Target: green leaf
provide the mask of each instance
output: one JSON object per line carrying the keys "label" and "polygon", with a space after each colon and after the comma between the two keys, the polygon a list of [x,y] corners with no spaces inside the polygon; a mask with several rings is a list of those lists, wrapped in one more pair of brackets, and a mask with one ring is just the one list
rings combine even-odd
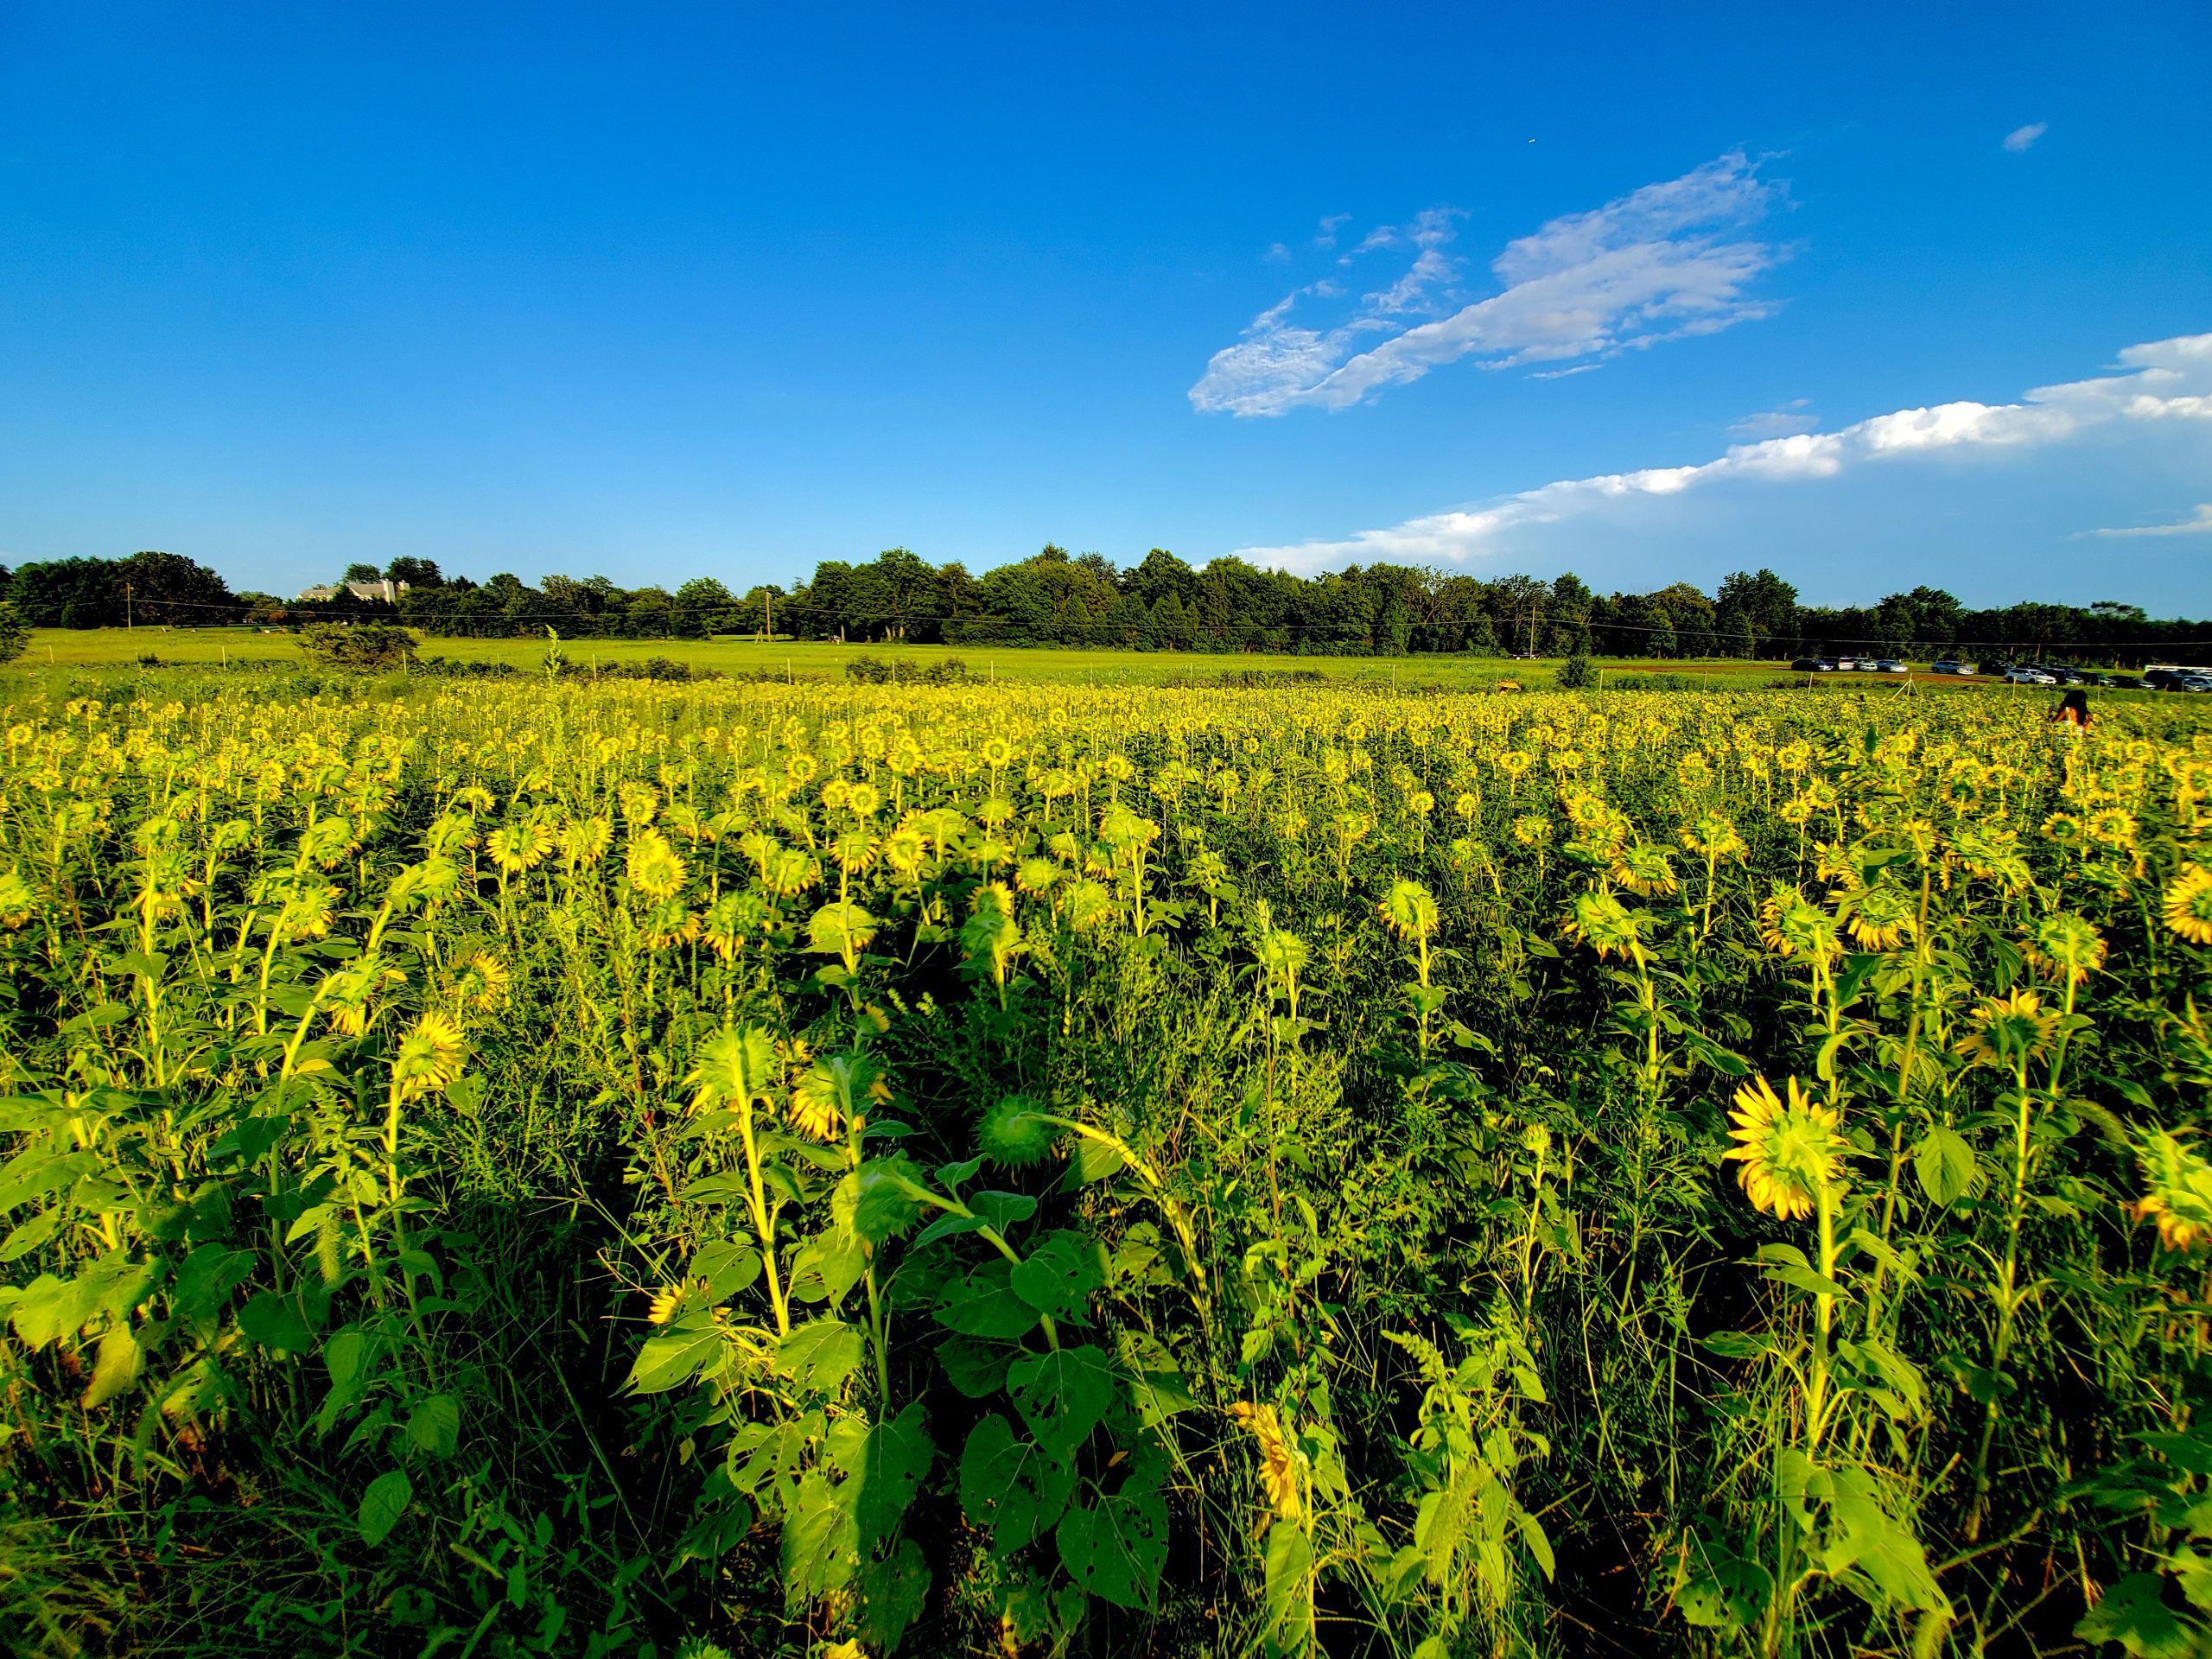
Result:
{"label": "green leaf", "polygon": [[296,1302],[291,1298],[266,1291],[257,1294],[242,1306],[238,1316],[238,1328],[251,1340],[264,1347],[302,1355],[312,1351],[315,1342]]}
{"label": "green leaf", "polygon": [[777,1352],[777,1367],[791,1376],[798,1390],[834,1394],[865,1357],[865,1338],[861,1328],[835,1319],[822,1319],[799,1325],[779,1341]]}
{"label": "green leaf", "polygon": [[365,1541],[372,1548],[381,1544],[403,1516],[412,1497],[411,1483],[404,1470],[394,1469],[378,1477],[367,1489],[359,1505],[357,1522]]}
{"label": "green leaf", "polygon": [[732,1239],[712,1242],[696,1252],[687,1269],[687,1277],[706,1281],[708,1300],[717,1305],[742,1292],[758,1279],[762,1269],[759,1248],[750,1241]]}
{"label": "green leaf", "polygon": [[406,1428],[406,1437],[411,1446],[441,1459],[451,1459],[457,1448],[461,1416],[459,1403],[450,1395],[441,1394],[429,1396],[419,1402],[410,1415]]}
{"label": "green leaf", "polygon": [[1072,1458],[1114,1402],[1114,1376],[1107,1354],[1096,1347],[1078,1344],[1015,1361],[1008,1371],[1008,1390],[1030,1431],[1048,1452],[1060,1458]]}
{"label": "green leaf", "polygon": [[721,1334],[708,1319],[686,1318],[670,1326],[664,1332],[648,1338],[641,1348],[625,1386],[640,1395],[665,1392],[720,1364],[724,1356]]}
{"label": "green leaf", "polygon": [[1265,1617],[1264,1630],[1278,1652],[1303,1652],[1312,1635],[1312,1600],[1307,1590],[1313,1569],[1311,1542],[1300,1527],[1290,1524],[1275,1524],[1269,1527],[1265,1547],[1263,1601]]}
{"label": "green leaf", "polygon": [[814,1598],[841,1588],[849,1582],[858,1565],[857,1531],[850,1505],[831,1484],[829,1475],[819,1467],[809,1471],[801,1479],[787,1509],[781,1538],[782,1573],[787,1607],[796,1607]]}
{"label": "green leaf", "polygon": [[901,1538],[894,1550],[880,1559],[868,1561],[861,1569],[860,1584],[864,1631],[875,1646],[887,1654],[893,1652],[925,1605],[931,1578],[926,1559],[912,1538]]}
{"label": "green leaf", "polygon": [[1010,1282],[1016,1294],[1040,1313],[1072,1324],[1087,1323],[1088,1297],[1105,1282],[1105,1262],[1100,1244],[1087,1233],[1064,1230],[1053,1232],[1031,1249],[1024,1262],[1011,1269]]}
{"label": "green leaf", "polygon": [[938,1322],[951,1330],[967,1335],[1005,1340],[1020,1338],[1038,1325],[1039,1312],[1014,1292],[1009,1281],[1009,1265],[1000,1258],[985,1263],[946,1288],[934,1313]]}
{"label": "green leaf", "polygon": [[1974,1192],[1978,1181],[1978,1170],[1974,1153],[1964,1139],[1947,1126],[1935,1125],[1922,1137],[1912,1155],[1915,1176],[1923,1191],[1933,1203],[1947,1206]]}
{"label": "green leaf", "polygon": [[0,1245],[0,1262],[14,1262],[48,1243],[59,1230],[70,1211],[66,1205],[55,1205],[31,1217],[13,1230]]}
{"label": "green leaf", "polygon": [[1148,1610],[1167,1555],[1167,1512],[1157,1492],[1148,1488],[1102,1497],[1097,1505],[1071,1508],[1059,1522],[1055,1536],[1063,1565],[1079,1588],[1116,1605],[1140,1611]]}
{"label": "green leaf", "polygon": [[2101,1599],[2075,1627],[2075,1635],[2092,1643],[2116,1642],[2134,1659],[2192,1659],[2202,1653],[2205,1630],[2194,1620],[2187,1621],[2164,1600],[2164,1581],[2161,1576],[2146,1572],[2128,1574],[2107,1587]]}
{"label": "green leaf", "polygon": [[869,1261],[864,1243],[855,1234],[834,1224],[807,1243],[794,1257],[790,1290],[794,1300],[829,1302],[832,1307],[842,1301],[865,1274]]}
{"label": "green leaf", "polygon": [[1018,1345],[955,1334],[938,1344],[937,1353],[947,1376],[960,1393],[970,1399],[986,1399],[1005,1387],[1009,1364],[1025,1351]]}
{"label": "green leaf", "polygon": [[86,1409],[100,1407],[127,1389],[137,1376],[143,1356],[136,1333],[125,1324],[111,1327],[99,1340],[93,1375],[82,1402]]}
{"label": "green leaf", "polygon": [[1710,1538],[1692,1538],[1687,1541],[1681,1577],[1674,1592],[1675,1604],[1688,1623],[1698,1628],[1734,1630],[1748,1630],[1765,1610],[1772,1592],[1772,1578],[1759,1563],[1742,1558],[1724,1544]]}
{"label": "green leaf", "polygon": [[971,1432],[961,1459],[959,1475],[961,1504],[970,1519],[992,1528],[994,1554],[1003,1560],[1050,1529],[1064,1511],[1076,1484],[1072,1464],[1050,1454],[1034,1442],[1017,1436],[1003,1415],[993,1414],[983,1418]]}
{"label": "green leaf", "polygon": [[920,1214],[921,1205],[912,1196],[911,1187],[920,1185],[920,1171],[904,1154],[869,1161],[843,1177],[833,1198],[833,1212],[860,1237],[874,1246],[905,1231]]}
{"label": "green leaf", "polygon": [[848,1451],[839,1463],[849,1478],[839,1490],[841,1497],[849,1495],[860,1551],[867,1555],[893,1534],[935,1458],[935,1449],[925,1427],[924,1405],[913,1401],[893,1419],[872,1425],[856,1453]]}

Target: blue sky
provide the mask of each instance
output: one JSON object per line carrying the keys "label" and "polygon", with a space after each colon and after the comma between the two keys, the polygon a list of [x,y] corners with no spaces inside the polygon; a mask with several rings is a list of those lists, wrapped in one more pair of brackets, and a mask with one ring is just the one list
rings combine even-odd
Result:
{"label": "blue sky", "polygon": [[1846,601],[1933,581],[1977,603],[2035,596],[2212,613],[2212,13],[2202,5],[1478,10],[903,8],[67,7],[35,2],[0,10],[0,562],[163,547],[214,564],[238,587],[288,592],[354,561],[423,554],[452,571],[777,581],[895,543],[981,569],[1055,542],[1128,562],[1162,544],[1196,562],[1234,550],[1306,570],[1382,556],[1485,574],[1573,569],[1599,588],[1638,589],[1771,564],[1815,601]]}

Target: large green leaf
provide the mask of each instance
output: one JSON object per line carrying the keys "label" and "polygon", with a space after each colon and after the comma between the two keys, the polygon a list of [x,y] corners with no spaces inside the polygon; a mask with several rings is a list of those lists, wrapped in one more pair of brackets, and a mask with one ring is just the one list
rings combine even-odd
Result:
{"label": "large green leaf", "polygon": [[840,1457],[840,1465],[849,1478],[838,1492],[853,1510],[861,1552],[870,1554],[896,1530],[935,1457],[935,1449],[925,1427],[924,1407],[919,1401],[911,1402],[897,1417],[872,1425],[860,1446]]}
{"label": "large green leaf", "polygon": [[895,1652],[907,1630],[925,1606],[931,1579],[927,1560],[912,1538],[900,1538],[896,1548],[880,1559],[872,1560],[862,1568],[861,1579],[863,1628],[868,1638],[886,1654]]}
{"label": "large green leaf", "polygon": [[1075,1583],[1089,1592],[1120,1605],[1142,1611],[1149,1608],[1167,1555],[1168,1533],[1166,1508],[1155,1491],[1147,1488],[1101,1497],[1096,1504],[1071,1508],[1060,1521],[1055,1534],[1061,1560]]}
{"label": "large green leaf", "polygon": [[987,1262],[946,1288],[937,1306],[936,1317],[940,1324],[961,1334],[1005,1340],[1021,1337],[1039,1324],[1039,1312],[1016,1294],[1010,1285],[1008,1264],[1001,1259]]}
{"label": "large green leaf", "polygon": [[459,1404],[451,1395],[438,1393],[420,1401],[410,1413],[406,1428],[407,1440],[413,1447],[441,1459],[452,1458],[457,1447],[461,1415]]}
{"label": "large green leaf", "polygon": [[2211,1630],[2181,1614],[2164,1600],[2164,1581],[2158,1573],[2139,1573],[2126,1575],[2109,1586],[2099,1602],[2075,1627],[2074,1634],[2093,1643],[2116,1642],[2133,1659],[2200,1659]]}
{"label": "large green leaf", "polygon": [[1072,1458],[1114,1402],[1114,1376],[1108,1356],[1099,1348],[1078,1344],[1018,1360],[1008,1370],[1008,1389],[1033,1435],[1053,1456]]}
{"label": "large green leaf", "polygon": [[850,1581],[859,1560],[857,1530],[851,1507],[831,1482],[829,1472],[818,1467],[803,1476],[786,1510],[781,1541],[783,1579],[787,1606],[796,1606],[815,1597],[839,1589]]}
{"label": "large green leaf", "polygon": [[394,1469],[378,1477],[367,1489],[359,1507],[358,1524],[365,1541],[373,1548],[382,1543],[404,1513],[412,1497],[411,1482],[404,1470]]}
{"label": "large green leaf", "polygon": [[1952,1128],[1938,1125],[1931,1127],[1913,1151],[1912,1160],[1915,1175],[1924,1193],[1937,1205],[1948,1205],[1971,1192],[1977,1183],[1978,1173],[1974,1153],[1967,1142]]}
{"label": "large green leaf", "polygon": [[291,1298],[265,1291],[254,1295],[239,1310],[238,1323],[245,1336],[264,1347],[303,1355],[312,1350],[315,1342],[298,1306]]}
{"label": "large green leaf", "polygon": [[865,1337],[861,1328],[834,1319],[821,1319],[796,1327],[778,1343],[777,1366],[791,1377],[798,1389],[834,1393],[865,1357]]}
{"label": "large green leaf", "polygon": [[627,1387],[637,1394],[652,1394],[671,1390],[720,1365],[724,1358],[722,1333],[709,1319],[688,1315],[644,1343],[627,1380]]}
{"label": "large green leaf", "polygon": [[1052,1233],[1033,1248],[1024,1261],[1010,1271],[1010,1281],[1015,1293],[1039,1312],[1066,1322],[1086,1323],[1089,1296],[1105,1281],[1105,1262],[1098,1243],[1086,1233],[1063,1230]]}
{"label": "large green leaf", "polygon": [[1049,1452],[1032,1440],[1018,1436],[1003,1415],[993,1414],[983,1418],[971,1432],[962,1456],[959,1472],[961,1504],[970,1519],[991,1526],[994,1554],[1003,1559],[1050,1529],[1064,1511],[1076,1484],[1072,1464]]}

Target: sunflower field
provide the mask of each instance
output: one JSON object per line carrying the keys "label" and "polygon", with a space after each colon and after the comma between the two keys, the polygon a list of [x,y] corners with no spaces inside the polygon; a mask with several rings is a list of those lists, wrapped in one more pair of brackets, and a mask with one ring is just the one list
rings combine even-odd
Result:
{"label": "sunflower field", "polygon": [[1350,687],[1233,691],[486,682],[346,684],[160,671],[51,697],[18,677],[0,700],[0,1643],[29,1654],[1294,1656],[2202,1654],[2212,1649],[2212,739],[2187,699],[2113,705],[2077,740],[1999,696],[1618,693],[1402,696]]}

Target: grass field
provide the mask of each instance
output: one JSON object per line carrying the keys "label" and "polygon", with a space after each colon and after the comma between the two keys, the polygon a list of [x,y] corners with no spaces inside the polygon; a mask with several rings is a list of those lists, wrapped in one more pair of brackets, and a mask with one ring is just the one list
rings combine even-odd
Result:
{"label": "grass field", "polygon": [[[959,658],[974,677],[1106,685],[1208,684],[1240,674],[1319,673],[1330,681],[1404,689],[1480,690],[1509,679],[1548,689],[1560,663],[1425,655],[1401,658],[1150,652],[1038,648],[858,645],[731,637],[709,640],[565,640],[561,648],[579,668],[662,658],[732,675],[789,675],[795,679],[842,678],[846,664],[863,654],[891,664],[908,677],[949,658]],[[139,629],[135,631],[38,629],[24,661],[32,667],[125,667],[150,654],[164,666],[304,661],[293,636],[257,630]],[[1605,677],[1671,675],[1707,690],[1756,690],[1790,677],[1787,664],[1726,658],[1694,660],[1597,658]],[[541,639],[429,639],[422,646],[426,656],[537,669],[543,663],[547,643]],[[1827,686],[1880,695],[1896,690],[1894,677],[1826,676]],[[1916,683],[1952,691],[1979,682],[1916,674]]]}

